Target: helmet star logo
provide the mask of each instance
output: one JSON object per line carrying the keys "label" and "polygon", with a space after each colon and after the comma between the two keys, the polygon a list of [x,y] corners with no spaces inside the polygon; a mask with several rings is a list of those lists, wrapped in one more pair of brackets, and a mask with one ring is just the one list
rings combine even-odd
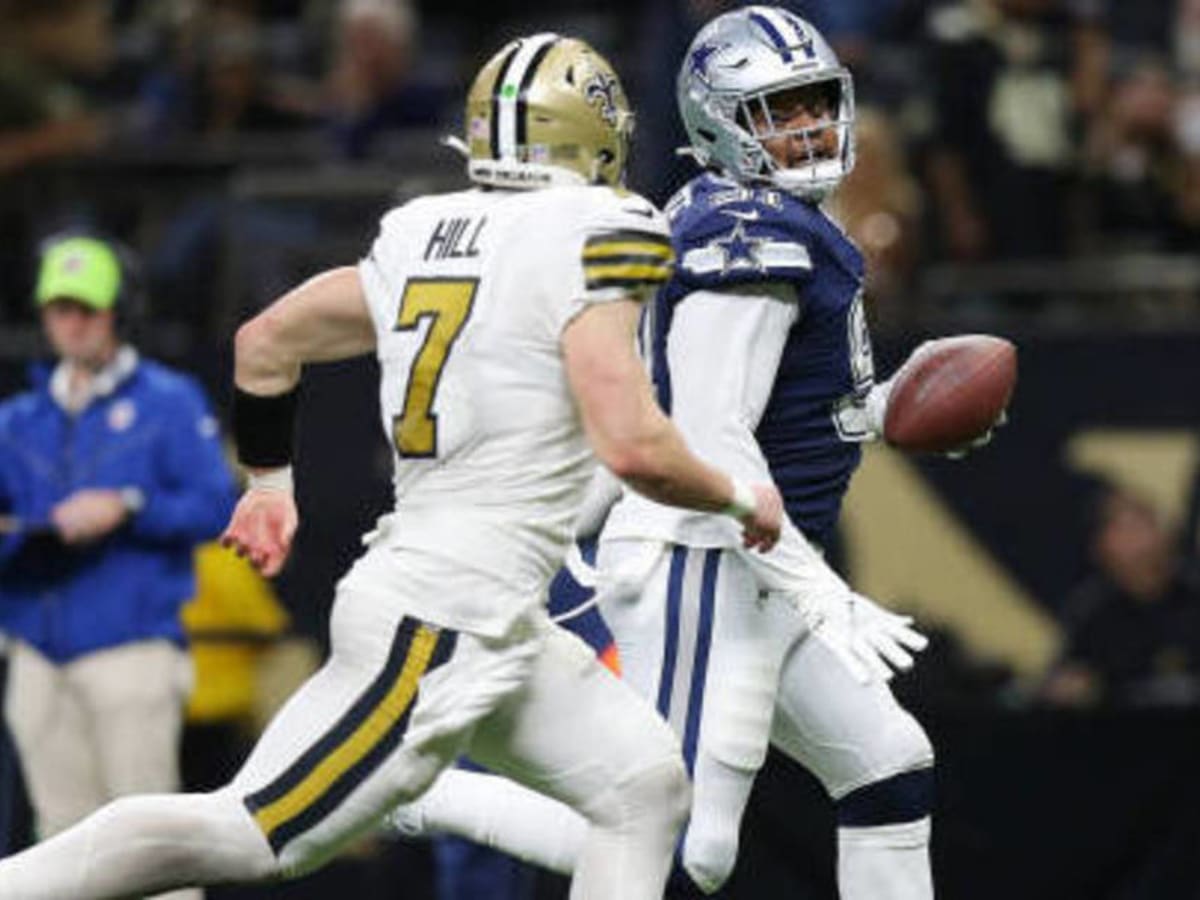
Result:
{"label": "helmet star logo", "polygon": [[708,74],[708,69],[710,58],[724,49],[729,45],[710,42],[697,47],[692,53],[690,59],[690,68],[692,73],[707,83],[709,81]]}

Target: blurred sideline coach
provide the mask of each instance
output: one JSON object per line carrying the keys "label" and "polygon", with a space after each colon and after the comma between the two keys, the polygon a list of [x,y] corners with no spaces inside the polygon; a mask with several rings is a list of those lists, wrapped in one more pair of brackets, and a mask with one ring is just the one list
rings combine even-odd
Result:
{"label": "blurred sideline coach", "polygon": [[0,629],[12,640],[5,716],[20,756],[40,838],[58,832],[117,794],[170,791],[178,788],[178,742],[191,676],[179,608],[194,592],[193,549],[219,533],[232,507],[234,488],[206,396],[190,378],[140,356],[127,337],[141,304],[136,260],[120,243],[87,233],[66,233],[50,238],[42,245],[34,298],[57,363],[33,368],[31,389],[0,403]]}

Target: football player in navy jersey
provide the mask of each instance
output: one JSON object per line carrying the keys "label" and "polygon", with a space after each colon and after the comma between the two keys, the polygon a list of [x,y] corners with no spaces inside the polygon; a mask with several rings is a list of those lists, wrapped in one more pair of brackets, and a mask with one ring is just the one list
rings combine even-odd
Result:
{"label": "football player in navy jersey", "polygon": [[792,526],[774,551],[754,561],[715,517],[680,514],[627,495],[616,504],[606,524],[599,558],[602,611],[615,635],[626,676],[679,732],[694,782],[693,808],[681,855],[684,867],[701,888],[713,892],[728,878],[736,859],[740,820],[769,743],[805,766],[821,781],[837,807],[839,890],[845,900],[919,900],[933,896],[928,854],[934,754],[924,730],[895,700],[886,683],[894,668],[908,668],[924,640],[899,618],[852,591],[822,560],[864,443],[881,435],[888,386],[877,384],[863,302],[862,255],[820,205],[854,165],[854,99],[851,79],[821,35],[804,20],[778,7],[747,7],[718,17],[700,29],[680,69],[677,98],[694,157],[706,170],[682,188],[667,206],[678,264],[647,322],[659,399],[700,454],[742,475],[770,476],[780,489]]}
{"label": "football player in navy jersey", "polygon": [[[887,612],[849,588],[822,559],[864,443],[880,436],[889,385],[877,384],[862,297],[864,269],[861,253],[820,206],[854,164],[852,81],[820,33],[784,9],[759,6],[734,10],[711,21],[697,34],[680,70],[677,98],[695,159],[705,168],[667,204],[678,267],[643,325],[660,400],[696,452],[748,480],[772,479],[781,490],[791,524],[770,554],[747,554],[734,527],[716,516],[673,510],[626,492],[607,516],[598,557],[598,604],[616,640],[624,675],[679,733],[695,788],[692,810],[680,857],[687,872],[704,891],[717,891],[734,868],[741,820],[753,782],[771,744],[812,771],[837,806],[839,891],[844,900],[925,900],[934,896],[928,854],[934,754],[924,730],[895,700],[886,683],[896,669],[908,669],[925,642],[905,618]],[[578,828],[570,813],[495,779],[429,793],[430,807],[399,813],[409,826],[452,829],[556,868],[569,869]]]}

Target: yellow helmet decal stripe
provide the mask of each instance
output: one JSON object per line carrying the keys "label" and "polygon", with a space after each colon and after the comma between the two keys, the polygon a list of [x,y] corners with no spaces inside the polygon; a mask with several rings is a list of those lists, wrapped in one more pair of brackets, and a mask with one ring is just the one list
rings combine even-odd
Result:
{"label": "yellow helmet decal stripe", "polygon": [[498,121],[498,154],[494,158],[515,160],[517,156],[518,107],[523,85],[527,88],[526,75],[531,79],[536,67],[534,61],[541,62],[540,50],[558,40],[558,35],[551,33],[542,33],[521,41],[514,55],[498,79],[493,104],[493,122]]}

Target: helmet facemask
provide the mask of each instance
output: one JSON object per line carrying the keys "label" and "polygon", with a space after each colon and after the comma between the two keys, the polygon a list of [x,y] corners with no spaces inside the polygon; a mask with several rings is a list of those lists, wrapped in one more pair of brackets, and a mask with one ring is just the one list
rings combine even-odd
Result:
{"label": "helmet facemask", "polygon": [[[853,88],[849,73],[841,72],[832,77],[772,86],[765,90],[737,97],[734,120],[747,142],[755,148],[748,161],[759,168],[743,170],[742,178],[768,181],[789,192],[811,199],[820,200],[838,185],[854,163],[853,110]],[[787,121],[806,112],[813,124],[789,127]]]}

